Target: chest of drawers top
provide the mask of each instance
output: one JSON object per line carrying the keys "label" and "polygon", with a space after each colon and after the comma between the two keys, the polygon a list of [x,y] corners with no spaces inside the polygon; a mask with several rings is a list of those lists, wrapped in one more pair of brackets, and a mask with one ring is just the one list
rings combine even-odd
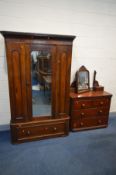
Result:
{"label": "chest of drawers top", "polygon": [[92,98],[90,99],[94,98],[92,99],[103,97],[110,97],[108,98],[112,97],[112,94],[109,93],[104,91],[91,91],[93,90],[79,94],[72,92],[70,94],[70,98],[75,99],[79,99],[77,100],[82,99],[83,99]]}

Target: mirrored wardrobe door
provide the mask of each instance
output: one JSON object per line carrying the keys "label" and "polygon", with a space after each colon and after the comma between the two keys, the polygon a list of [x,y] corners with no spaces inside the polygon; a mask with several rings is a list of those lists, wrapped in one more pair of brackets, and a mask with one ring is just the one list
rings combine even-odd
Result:
{"label": "mirrored wardrobe door", "polygon": [[32,100],[32,116],[51,116],[52,114],[52,76],[52,60],[54,56],[53,50],[52,47],[42,46],[42,45],[38,47],[33,47],[31,50],[30,56],[31,62],[31,82]]}

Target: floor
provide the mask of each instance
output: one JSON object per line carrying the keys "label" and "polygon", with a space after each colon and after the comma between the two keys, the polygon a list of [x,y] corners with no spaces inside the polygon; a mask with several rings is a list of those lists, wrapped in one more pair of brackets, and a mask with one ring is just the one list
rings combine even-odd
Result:
{"label": "floor", "polygon": [[107,128],[91,130],[79,132],[74,133],[70,132],[69,136],[52,139],[48,139],[44,140],[25,143],[21,144],[13,145],[10,142],[10,132],[8,131],[0,132],[0,175],[59,175],[116,175],[116,116],[110,116],[109,125]]}

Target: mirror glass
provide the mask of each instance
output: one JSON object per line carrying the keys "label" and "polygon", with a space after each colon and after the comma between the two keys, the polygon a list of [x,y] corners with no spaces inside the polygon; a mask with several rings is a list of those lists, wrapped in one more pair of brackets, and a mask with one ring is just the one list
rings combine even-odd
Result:
{"label": "mirror glass", "polygon": [[77,72],[76,73],[76,91],[77,93],[81,93],[86,92],[90,90],[89,79],[89,72],[86,68],[85,66],[81,66]]}
{"label": "mirror glass", "polygon": [[84,71],[80,72],[79,71],[78,82],[78,90],[82,90],[87,89],[89,88],[88,83],[89,85],[88,72]]}
{"label": "mirror glass", "polygon": [[32,89],[32,108],[33,116],[50,116],[51,114],[51,85],[52,81],[51,74],[52,76],[51,67],[51,54],[49,51],[43,50],[36,50],[31,52],[31,71]]}

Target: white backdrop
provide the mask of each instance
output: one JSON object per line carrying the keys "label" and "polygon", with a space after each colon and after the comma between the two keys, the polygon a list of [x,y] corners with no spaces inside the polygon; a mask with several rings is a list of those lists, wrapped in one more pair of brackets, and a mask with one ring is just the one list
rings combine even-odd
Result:
{"label": "white backdrop", "polygon": [[[113,95],[111,107],[111,113],[116,111],[115,105],[116,107],[116,48],[116,0],[52,0],[0,0],[0,30],[15,31],[25,32],[42,33],[60,34],[73,35],[77,35],[73,45],[72,63],[71,76],[71,81],[73,78],[76,70],[82,65],[86,66],[89,70],[91,75],[91,85],[92,83],[93,71],[96,70],[97,72],[97,79],[100,84],[104,86],[106,91],[111,92]],[[8,83],[6,62],[5,57],[5,53],[4,40],[2,36],[0,36],[0,125],[4,124],[8,124],[10,120],[10,107],[9,102]]]}

